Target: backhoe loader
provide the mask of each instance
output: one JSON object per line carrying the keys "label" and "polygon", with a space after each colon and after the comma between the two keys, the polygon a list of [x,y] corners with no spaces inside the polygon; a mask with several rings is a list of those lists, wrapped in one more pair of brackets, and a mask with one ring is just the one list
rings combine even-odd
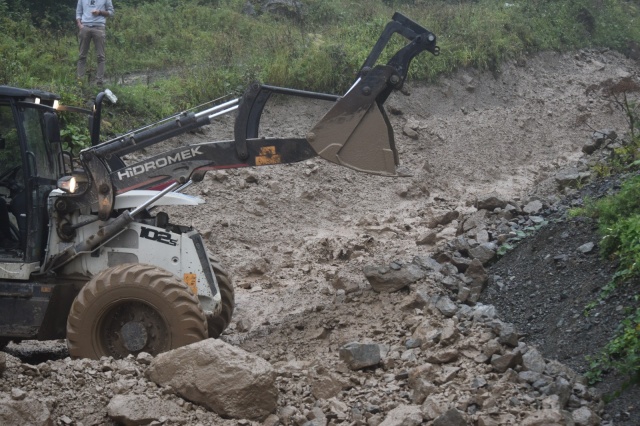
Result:
{"label": "backhoe loader", "polygon": [[[253,83],[242,96],[198,111],[186,111],[159,122],[102,142],[100,129],[103,106],[118,99],[108,88],[97,95],[91,109],[61,105],[57,95],[43,91],[0,86],[0,306],[0,346],[27,339],[45,340],[66,338],[70,356],[97,359],[105,355],[120,358],[144,352],[156,354],[223,333],[231,321],[234,308],[234,291],[230,277],[208,251],[201,235],[193,228],[172,223],[160,207],[169,205],[188,206],[205,202],[182,192],[187,186],[201,181],[208,170],[287,164],[318,156],[358,171],[396,177],[399,163],[392,128],[382,105],[393,90],[401,90],[413,57],[425,50],[437,55],[436,37],[429,31],[397,12],[383,31],[348,91],[341,96]],[[331,105],[326,113],[304,138],[268,138],[259,136],[260,119],[266,103],[273,94],[323,100]],[[207,142],[178,148],[127,163],[130,154],[212,123],[218,116],[235,113],[233,140]],[[74,156],[62,149],[59,114],[76,113],[88,115],[91,145]],[[394,33],[404,37],[405,43],[384,66],[375,64]]]}

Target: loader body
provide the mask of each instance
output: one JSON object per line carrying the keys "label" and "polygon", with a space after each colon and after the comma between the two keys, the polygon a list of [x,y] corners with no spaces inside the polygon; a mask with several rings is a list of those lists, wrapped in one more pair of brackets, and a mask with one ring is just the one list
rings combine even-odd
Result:
{"label": "loader body", "polygon": [[[397,12],[384,30],[348,91],[341,96],[252,83],[242,96],[204,109],[186,111],[103,142],[99,131],[104,102],[118,100],[109,89],[97,94],[93,109],[59,106],[59,96],[42,91],[0,86],[0,302],[0,348],[10,341],[66,338],[71,357],[124,357],[144,352],[155,354],[210,337],[218,337],[229,326],[235,306],[232,280],[208,250],[202,236],[193,228],[171,222],[162,205],[194,206],[204,201],[181,193],[188,186],[200,182],[208,170],[280,165],[318,157],[366,173],[397,177],[398,158],[393,132],[383,106],[390,93],[403,87],[411,59],[424,50],[439,54],[433,34]],[[259,135],[261,113],[272,94],[324,100],[331,104],[323,118],[301,138],[266,138]],[[140,151],[178,135],[206,126],[222,114],[236,113],[232,140],[214,141],[176,148],[133,162],[124,162],[125,154]],[[89,116],[91,144],[75,158],[62,150],[58,114],[79,113]],[[397,33],[409,41],[385,66],[375,63],[392,35]]]}

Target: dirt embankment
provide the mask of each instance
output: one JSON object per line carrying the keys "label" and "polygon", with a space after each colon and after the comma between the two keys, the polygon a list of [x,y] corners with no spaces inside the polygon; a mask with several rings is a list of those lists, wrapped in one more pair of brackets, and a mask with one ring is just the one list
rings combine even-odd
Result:
{"label": "dirt embankment", "polygon": [[[237,304],[233,323],[222,339],[269,360],[280,372],[279,422],[289,424],[320,421],[317,407],[327,416],[324,424],[379,424],[394,408],[414,404],[415,388],[407,383],[407,372],[425,363],[437,364],[426,349],[414,351],[407,342],[426,320],[456,336],[456,351],[467,355],[452,364],[451,376],[444,380],[439,369],[433,380],[439,383],[423,418],[430,425],[437,410],[448,404],[463,412],[466,420],[487,425],[493,417],[519,424],[533,412],[553,408],[544,387],[521,386],[477,362],[487,344],[497,338],[489,323],[482,325],[463,315],[443,318],[435,309],[407,309],[406,297],[414,300],[420,288],[430,295],[449,295],[447,290],[428,278],[398,293],[382,294],[374,292],[362,272],[364,266],[406,265],[416,257],[427,258],[456,233],[442,233],[435,245],[417,244],[432,218],[453,210],[464,216],[474,212],[477,197],[492,191],[520,206],[537,197],[549,207],[572,190],[558,193],[552,177],[560,170],[585,162],[581,148],[595,129],[614,129],[621,135],[627,126],[622,115],[597,87],[607,80],[638,75],[638,64],[610,51],[583,51],[571,54],[546,53],[504,65],[497,75],[467,69],[432,86],[408,84],[408,95],[395,93],[387,103],[402,165],[413,172],[411,177],[396,179],[365,175],[316,159],[299,164],[213,173],[189,191],[206,199],[207,203],[195,209],[169,209],[173,222],[192,225],[206,235],[209,248],[222,262],[235,280]],[[592,328],[578,324],[570,312],[578,313],[590,290],[606,284],[606,265],[584,276],[548,272],[532,262],[542,253],[573,254],[573,246],[589,238],[574,223],[568,229],[552,228],[535,244],[535,254],[518,251],[501,261],[489,286],[498,313],[495,319],[517,324],[521,345],[536,347],[548,361],[556,360],[582,371],[574,344],[593,341]],[[107,418],[105,408],[116,389],[85,369],[80,361],[48,361],[66,374],[57,374],[62,383],[23,372],[31,370],[11,361],[1,393],[8,396],[14,387],[51,401],[54,422],[91,424]],[[261,136],[304,135],[327,108],[327,104],[304,101],[281,102],[276,99],[262,119]],[[344,343],[372,341],[389,347],[395,361],[360,373],[348,372],[340,362],[338,352]],[[631,400],[602,412],[590,391],[584,391],[580,400],[608,424],[629,425],[640,420],[637,404]],[[350,382],[328,402],[312,394],[313,379],[337,376]],[[224,118],[201,133],[172,142],[179,144],[232,137],[232,122]],[[223,422],[212,414],[183,402],[185,423]],[[121,383],[118,392],[151,392],[153,385],[129,370],[134,386]],[[574,301],[573,310],[557,318],[551,309],[555,301]],[[559,337],[555,345],[536,337],[552,331],[571,337],[570,341]],[[597,255],[575,258],[576,265],[597,265]],[[523,317],[524,307],[536,307],[536,311]],[[476,396],[461,404],[465,391]],[[81,409],[76,401],[81,396],[86,408]],[[552,386],[565,387],[560,378]],[[502,283],[499,291],[491,286]]]}

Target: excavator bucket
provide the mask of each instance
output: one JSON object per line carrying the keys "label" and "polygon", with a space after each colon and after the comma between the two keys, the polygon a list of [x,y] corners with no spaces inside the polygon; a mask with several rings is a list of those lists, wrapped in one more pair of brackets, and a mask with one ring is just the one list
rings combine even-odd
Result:
{"label": "excavator bucket", "polygon": [[374,83],[385,76],[385,71],[390,72],[384,67],[377,67],[362,79],[358,80],[345,96],[339,99],[334,105],[307,135],[307,140],[318,155],[327,160],[358,171],[387,176],[397,176],[398,154],[395,146],[393,130],[381,104],[375,100],[379,93],[373,93],[376,87],[381,91],[386,85]]}
{"label": "excavator bucket", "polygon": [[[307,135],[307,140],[318,155],[329,161],[363,172],[388,176],[399,176],[396,167],[399,163],[392,128],[383,108],[383,104],[393,90],[399,90],[403,85],[411,60],[424,49],[436,55],[440,54],[435,35],[399,13],[395,13],[362,66],[356,81],[348,92],[338,100],[323,118]],[[410,41],[392,57],[387,64],[374,66],[391,37],[396,32]]]}
{"label": "excavator bucket", "polygon": [[395,146],[394,137],[386,115],[379,105],[373,103],[368,109],[352,114],[345,111],[341,114],[325,116],[312,130],[307,139],[318,155],[331,162],[363,172],[388,176],[396,176],[396,167],[398,163],[398,156]]}

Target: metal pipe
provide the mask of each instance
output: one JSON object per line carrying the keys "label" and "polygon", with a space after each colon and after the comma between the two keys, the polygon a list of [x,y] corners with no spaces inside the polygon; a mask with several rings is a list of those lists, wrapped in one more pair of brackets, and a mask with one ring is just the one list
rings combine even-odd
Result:
{"label": "metal pipe", "polygon": [[300,90],[280,87],[266,85],[262,85],[263,89],[276,93],[303,97],[331,101],[337,101],[341,96],[329,94],[314,92]]}
{"label": "metal pipe", "polygon": [[238,104],[239,100],[238,98],[231,100],[203,111],[196,113],[195,116],[198,117],[202,116],[207,115],[212,112],[214,112],[227,107],[228,106]]}
{"label": "metal pipe", "polygon": [[207,117],[210,119],[210,120],[214,118],[228,113],[229,112],[236,110],[240,106],[236,105],[232,107],[219,112],[211,115]]}

